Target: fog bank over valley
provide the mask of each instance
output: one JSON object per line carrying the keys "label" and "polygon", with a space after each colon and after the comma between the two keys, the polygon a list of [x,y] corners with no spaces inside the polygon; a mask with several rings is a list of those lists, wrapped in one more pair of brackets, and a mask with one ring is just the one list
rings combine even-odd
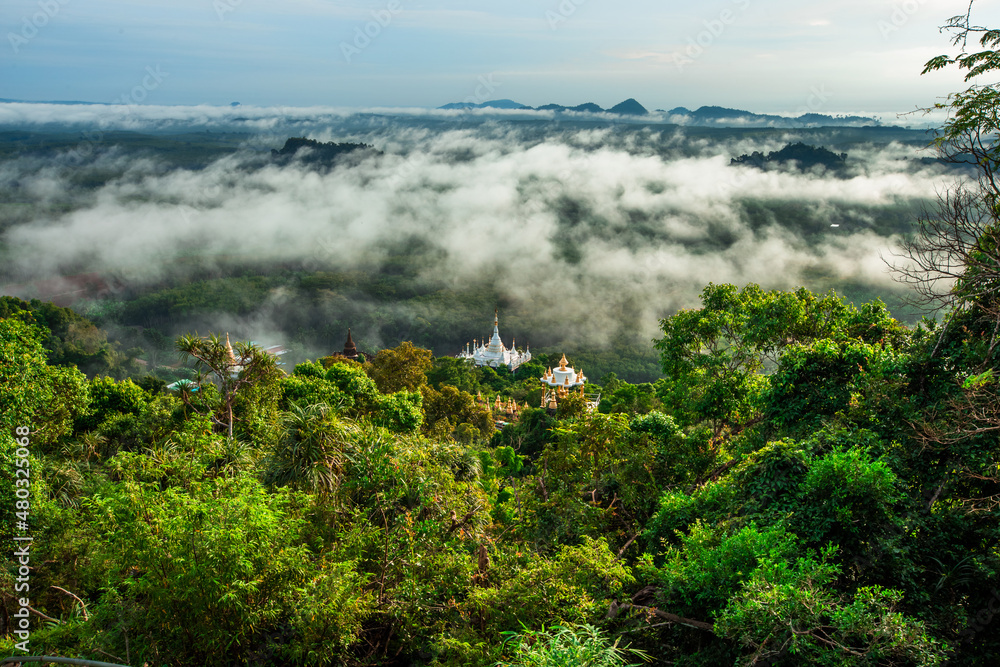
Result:
{"label": "fog bank over valley", "polygon": [[[514,121],[468,114],[449,121],[357,114],[306,127],[292,114],[283,125],[234,128],[195,116],[166,132],[156,118],[132,119],[120,127],[44,126],[48,144],[29,126],[6,133],[0,180],[5,293],[45,297],[54,277],[97,273],[108,283],[100,303],[88,305],[95,312],[117,312],[122,325],[165,326],[170,329],[237,330],[245,337],[278,339],[321,351],[340,342],[342,327],[353,326],[360,344],[391,347],[406,335],[444,355],[474,336],[485,335],[494,304],[503,307],[504,334],[535,345],[608,348],[626,341],[643,345],[658,334],[658,319],[697,302],[707,282],[835,290],[853,299],[882,298],[898,309],[901,292],[882,260],[937,194],[961,178],[961,171],[935,161],[924,132],[889,128],[786,130],[707,130],[649,123]],[[229,308],[230,287],[217,303],[180,307],[176,294],[128,320],[128,303],[190,283],[238,277],[251,281],[254,298]],[[797,141],[849,155],[840,170],[780,163],[761,168],[729,165],[731,158],[756,151],[767,154]],[[333,165],[302,159],[276,161],[269,152],[291,136],[372,146],[343,155]]]}

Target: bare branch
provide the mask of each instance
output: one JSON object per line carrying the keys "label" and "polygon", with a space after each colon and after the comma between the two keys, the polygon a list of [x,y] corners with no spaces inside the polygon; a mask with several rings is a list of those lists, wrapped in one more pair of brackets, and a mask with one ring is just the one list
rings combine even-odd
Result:
{"label": "bare branch", "polygon": [[89,620],[89,616],[88,614],[86,605],[83,600],[76,595],[67,590],[62,588],[58,586],[52,585],[51,588],[55,589],[62,592],[71,597],[80,603],[84,618],[85,621]]}

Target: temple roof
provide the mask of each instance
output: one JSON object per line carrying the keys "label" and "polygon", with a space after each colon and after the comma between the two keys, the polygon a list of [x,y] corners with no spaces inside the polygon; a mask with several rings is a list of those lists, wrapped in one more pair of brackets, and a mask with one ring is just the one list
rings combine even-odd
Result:
{"label": "temple roof", "polygon": [[349,327],[347,339],[344,346],[343,355],[344,357],[352,359],[357,359],[358,353],[355,343],[353,341],[350,328]]}
{"label": "temple roof", "polygon": [[554,370],[550,367],[540,379],[542,383],[552,387],[572,387],[581,386],[586,383],[587,379],[583,373],[582,368],[578,371],[568,365],[568,361],[564,353],[560,360],[558,369]]}
{"label": "temple roof", "polygon": [[499,333],[499,321],[498,310],[495,310],[494,323],[494,329],[491,337],[480,340],[474,338],[472,349],[467,348],[458,354],[458,358],[469,359],[478,366],[489,366],[495,368],[502,366],[506,366],[512,371],[516,370],[520,365],[531,360],[530,350],[526,348],[524,352],[519,352],[513,344],[509,349],[503,343]]}

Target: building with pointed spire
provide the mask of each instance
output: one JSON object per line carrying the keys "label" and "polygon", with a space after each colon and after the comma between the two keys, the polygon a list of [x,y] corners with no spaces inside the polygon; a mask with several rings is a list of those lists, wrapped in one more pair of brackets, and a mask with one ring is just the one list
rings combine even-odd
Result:
{"label": "building with pointed spire", "polygon": [[458,358],[471,360],[477,366],[488,366],[494,368],[505,366],[511,371],[515,370],[521,365],[531,360],[530,348],[526,348],[524,352],[519,352],[516,348],[514,339],[510,348],[506,348],[501,339],[498,326],[498,311],[495,311],[494,328],[492,336],[488,342],[484,339],[480,345],[476,339],[457,355]]}
{"label": "building with pointed spire", "polygon": [[343,358],[361,363],[365,363],[371,360],[371,356],[367,353],[359,351],[353,340],[351,329],[348,327],[347,336],[342,352],[334,352],[324,358],[329,362],[324,362],[326,366],[334,359]]}
{"label": "building with pointed spire", "polygon": [[540,379],[543,391],[541,402],[541,407],[553,410],[557,407],[558,403],[572,392],[577,393],[583,398],[588,409],[596,409],[600,399],[600,394],[585,394],[585,387],[587,380],[582,368],[577,370],[570,366],[564,353],[555,371],[550,367]]}
{"label": "building with pointed spire", "polygon": [[242,371],[243,366],[239,364],[230,341],[229,333],[227,331],[226,338],[226,362],[230,375],[234,377],[238,375]]}
{"label": "building with pointed spire", "polygon": [[358,360],[359,356],[357,348],[353,341],[350,328],[348,328],[348,333],[342,354],[343,357],[353,360]]}
{"label": "building with pointed spire", "polygon": [[495,397],[493,404],[484,403],[480,392],[477,395],[477,404],[484,405],[490,409],[496,424],[498,428],[502,428],[509,424],[519,420],[524,409],[528,409],[528,404],[520,405],[512,398],[502,399],[499,394]]}

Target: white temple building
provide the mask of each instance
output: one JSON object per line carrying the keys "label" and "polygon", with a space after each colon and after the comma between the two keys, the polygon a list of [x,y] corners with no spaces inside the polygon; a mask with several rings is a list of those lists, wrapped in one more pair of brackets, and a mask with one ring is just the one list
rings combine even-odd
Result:
{"label": "white temple building", "polygon": [[585,387],[587,379],[583,372],[582,368],[578,371],[568,365],[568,361],[564,353],[558,368],[554,370],[550,367],[540,379],[543,389],[541,407],[555,410],[559,401],[569,395],[571,390],[578,390],[588,409],[596,409],[600,399],[600,394],[585,394]]}
{"label": "white temple building", "polygon": [[484,339],[481,345],[475,338],[471,345],[467,343],[465,349],[457,355],[458,358],[471,360],[476,366],[488,366],[494,368],[506,365],[510,371],[514,371],[521,365],[531,360],[530,348],[526,348],[524,352],[519,352],[516,348],[514,339],[510,348],[506,348],[501,340],[498,328],[498,312],[495,312],[494,329],[492,336],[488,342]]}
{"label": "white temple building", "polygon": [[559,367],[554,370],[550,367],[546,372],[541,379],[542,383],[551,388],[563,388],[568,390],[583,386],[587,380],[583,373],[582,369],[576,371],[571,367],[569,367],[565,354],[563,354],[560,363]]}

